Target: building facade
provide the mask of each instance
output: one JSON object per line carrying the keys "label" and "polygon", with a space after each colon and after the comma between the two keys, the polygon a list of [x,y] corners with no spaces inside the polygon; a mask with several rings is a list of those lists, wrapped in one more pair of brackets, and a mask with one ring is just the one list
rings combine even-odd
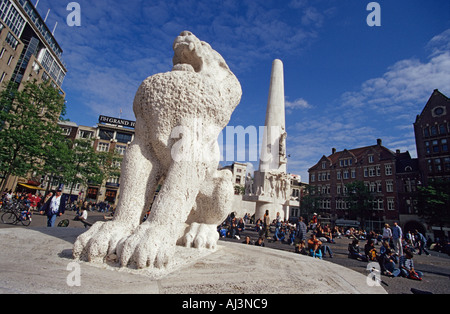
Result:
{"label": "building facade", "polygon": [[[450,181],[450,153],[449,149],[450,133],[450,99],[446,96],[436,89],[433,92],[421,113],[416,118],[414,125],[414,130],[416,143],[418,166],[421,176],[421,185],[426,187],[435,182],[441,184],[448,184]],[[445,236],[450,237],[450,225],[444,225],[439,226],[435,225],[429,226],[418,216],[410,216],[410,220],[414,225],[426,227],[428,236],[443,238]],[[448,221],[449,217],[441,217],[441,221]],[[443,206],[450,206],[448,202]]]}
{"label": "building facade", "polygon": [[450,135],[450,99],[437,90],[434,90],[423,110],[416,118],[414,125],[414,130],[416,141],[416,146],[419,165],[423,178],[423,184],[427,185],[431,181],[438,179],[446,180],[450,180],[450,153],[449,149]]}
{"label": "building facade", "polygon": [[376,145],[341,151],[337,152],[336,149],[332,149],[332,154],[321,158],[318,163],[308,170],[312,196],[316,198],[318,206],[317,211],[318,213],[329,217],[331,222],[341,219],[352,220],[359,218],[357,213],[350,212],[347,197],[347,184],[357,181],[363,182],[372,196],[371,208],[369,208],[369,215],[366,219],[366,228],[380,231],[385,222],[392,222],[399,219],[399,202],[397,194],[397,154],[382,145],[382,140],[378,139]]}
{"label": "building facade", "polygon": [[[106,202],[116,206],[120,191],[120,169],[122,160],[126,151],[134,138],[134,129],[117,124],[105,123],[99,118],[99,122],[95,127],[84,126],[80,126],[73,122],[68,121],[59,123],[65,135],[72,140],[83,139],[91,139],[95,151],[100,154],[109,154],[108,167],[110,171],[107,171],[107,178],[101,185],[90,183],[86,186],[82,186],[78,185],[74,187],[69,185],[65,187],[64,193],[68,194],[72,191],[73,198],[80,197],[90,202]],[[119,118],[114,121],[120,121]]]}
{"label": "building facade", "polygon": [[15,82],[20,90],[26,81],[49,82],[65,97],[65,94],[61,87],[67,72],[67,70],[62,60],[62,50],[58,43],[31,1],[27,0],[0,0],[0,38],[2,45],[0,52],[0,90],[2,90],[8,82]]}

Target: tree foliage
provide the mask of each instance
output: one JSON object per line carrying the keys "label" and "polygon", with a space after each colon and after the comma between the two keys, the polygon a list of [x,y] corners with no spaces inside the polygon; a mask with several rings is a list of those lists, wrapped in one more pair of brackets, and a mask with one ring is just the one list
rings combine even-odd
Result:
{"label": "tree foliage", "polygon": [[55,88],[48,83],[37,84],[36,82],[26,82],[22,90],[17,90],[13,88],[6,88],[0,95],[0,121],[1,125],[0,136],[0,165],[3,176],[6,180],[10,175],[24,176],[28,173],[37,171],[42,172],[45,168],[45,157],[51,153],[55,146],[62,138],[61,130],[57,123],[65,113],[65,103],[64,99]]}
{"label": "tree foliage", "polygon": [[422,217],[428,224],[442,227],[446,225],[450,224],[450,182],[448,181],[437,180],[437,181],[431,183],[427,186],[422,187],[418,187],[418,215]]}
{"label": "tree foliage", "polygon": [[350,183],[346,184],[346,188],[347,192],[346,196],[346,200],[349,206],[350,211],[353,211],[356,216],[361,219],[361,226],[364,226],[365,222],[365,218],[367,217],[368,213],[373,207],[372,200],[373,202],[373,197],[368,187],[361,181],[355,181]]}

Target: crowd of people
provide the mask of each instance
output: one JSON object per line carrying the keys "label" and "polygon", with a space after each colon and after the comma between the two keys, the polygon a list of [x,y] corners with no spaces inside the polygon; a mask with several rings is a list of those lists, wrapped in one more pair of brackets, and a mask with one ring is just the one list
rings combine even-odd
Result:
{"label": "crowd of people", "polygon": [[[423,234],[416,230],[412,233],[409,230],[405,235],[398,223],[394,222],[393,228],[388,224],[385,225],[382,231],[379,235],[372,233],[365,239],[366,243],[363,249],[359,246],[360,239],[353,236],[352,241],[348,246],[348,257],[366,262],[378,262],[382,273],[388,276],[396,277],[400,276],[417,280],[422,280],[423,273],[415,269],[413,259],[415,253],[421,256],[422,252],[428,255],[430,254],[427,249],[427,240]],[[375,245],[380,244],[378,249]]]}
{"label": "crowd of people", "polygon": [[[391,228],[387,223],[379,234],[373,231],[368,232],[350,227],[346,228],[336,226],[332,228],[328,225],[323,225],[317,221],[316,214],[307,226],[302,217],[295,224],[282,220],[278,213],[275,219],[270,219],[268,211],[264,216],[256,220],[248,214],[241,218],[236,217],[234,213],[230,214],[224,222],[217,228],[221,237],[226,237],[240,240],[244,235],[243,244],[265,246],[264,242],[278,242],[295,246],[295,252],[321,259],[325,257],[333,258],[332,246],[338,238],[349,240],[348,249],[348,258],[356,259],[365,262],[378,262],[383,275],[395,277],[401,276],[412,279],[421,280],[424,274],[414,267],[414,255],[430,254],[428,242],[424,235],[417,230],[404,233],[396,221]],[[448,240],[434,243],[432,247],[446,253],[449,248]],[[254,240],[247,233],[243,234],[247,227],[257,232],[257,236]],[[364,245],[360,248],[360,241],[365,241]],[[446,250],[442,248],[446,245]]]}
{"label": "crowd of people", "polygon": [[75,220],[87,222],[88,212],[96,211],[105,213],[105,220],[113,216],[115,209],[112,205],[106,202],[91,202],[80,200],[72,202],[68,202],[68,197],[62,194],[62,185],[54,191],[49,191],[44,195],[40,193],[20,192],[5,191],[1,197],[1,204],[4,206],[14,201],[25,203],[29,208],[31,212],[36,212],[47,216],[47,227],[54,227],[56,219],[64,214],[66,210],[72,210],[76,212]]}

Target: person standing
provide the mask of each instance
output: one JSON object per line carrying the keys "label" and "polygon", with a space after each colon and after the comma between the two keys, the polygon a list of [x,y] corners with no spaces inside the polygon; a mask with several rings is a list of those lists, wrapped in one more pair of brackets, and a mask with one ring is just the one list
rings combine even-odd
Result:
{"label": "person standing", "polygon": [[266,210],[266,212],[264,216],[264,222],[265,234],[265,238],[267,238],[269,237],[270,225],[271,223],[269,215],[269,210]]}
{"label": "person standing", "polygon": [[61,216],[64,214],[65,210],[65,205],[66,201],[64,197],[62,195],[62,189],[63,188],[59,187],[54,196],[51,197],[44,205],[41,210],[44,211],[47,216],[47,227],[54,227],[55,221],[56,221],[56,217]]}
{"label": "person standing", "polygon": [[300,241],[298,242],[305,241],[306,241],[307,229],[307,227],[305,223],[304,224],[304,219],[301,215],[299,218],[299,220],[297,226],[297,237]]}
{"label": "person standing", "polygon": [[398,256],[402,256],[403,255],[403,251],[402,240],[403,236],[401,227],[399,226],[397,222],[394,222],[394,225],[392,229],[392,237],[395,248],[395,252]]}
{"label": "person standing", "polygon": [[386,223],[383,229],[382,238],[383,241],[388,241],[390,243],[392,239],[392,231],[389,225],[389,224]]}

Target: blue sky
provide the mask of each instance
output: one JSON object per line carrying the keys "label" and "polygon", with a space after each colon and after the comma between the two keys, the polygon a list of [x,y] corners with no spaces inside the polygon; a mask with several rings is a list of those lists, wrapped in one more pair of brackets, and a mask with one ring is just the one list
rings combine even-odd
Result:
{"label": "blue sky", "polygon": [[308,169],[324,155],[329,155],[333,147],[341,150],[376,144],[377,137],[383,139],[383,145],[393,150],[408,150],[414,158],[416,153],[412,124],[435,88],[450,97],[450,0],[413,0],[377,1],[381,8],[381,27],[369,27],[366,22],[368,0],[279,0],[165,1],[138,0],[116,1],[112,0],[78,1],[81,9],[81,27],[69,27],[66,23],[68,1],[40,0],[37,8],[43,17],[51,9],[47,22],[51,30],[57,21],[55,36],[64,51],[63,58],[69,71],[63,84],[67,102],[67,118],[81,125],[95,125],[100,114],[116,117],[122,112],[122,118],[133,120],[132,104],[135,92],[145,78],[157,73],[170,71],[172,66],[172,42],[182,30],[190,30],[202,40],[206,41],[223,56],[240,81],[243,89],[243,97],[230,122],[230,126],[260,126],[264,124],[272,60],[279,58],[284,62],[286,103],[287,149],[289,154],[288,171],[302,176],[302,181],[308,182]]}

